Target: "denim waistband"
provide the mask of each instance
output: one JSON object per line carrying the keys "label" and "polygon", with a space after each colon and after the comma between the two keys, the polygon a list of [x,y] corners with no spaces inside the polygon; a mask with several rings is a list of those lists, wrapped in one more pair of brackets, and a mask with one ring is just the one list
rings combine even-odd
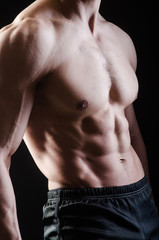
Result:
{"label": "denim waistband", "polygon": [[131,185],[116,186],[110,187],[92,188],[61,188],[50,190],[48,193],[48,199],[59,198],[63,198],[82,197],[94,197],[94,196],[98,197],[110,196],[114,195],[115,196],[123,194],[130,194],[139,192],[146,188],[149,185],[147,180],[146,175],[145,177],[138,181],[138,182],[130,184]]}

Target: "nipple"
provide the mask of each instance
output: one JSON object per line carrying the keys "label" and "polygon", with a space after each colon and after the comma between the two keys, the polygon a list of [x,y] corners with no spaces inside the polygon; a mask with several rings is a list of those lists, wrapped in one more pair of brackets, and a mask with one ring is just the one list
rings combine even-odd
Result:
{"label": "nipple", "polygon": [[85,100],[80,101],[77,105],[77,109],[82,111],[87,109],[88,107],[88,102]]}

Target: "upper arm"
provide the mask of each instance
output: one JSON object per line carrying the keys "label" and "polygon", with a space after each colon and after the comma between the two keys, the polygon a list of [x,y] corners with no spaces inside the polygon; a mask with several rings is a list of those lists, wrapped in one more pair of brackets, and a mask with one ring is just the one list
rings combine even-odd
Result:
{"label": "upper arm", "polygon": [[8,155],[12,154],[16,150],[20,143],[23,137],[29,118],[32,108],[34,100],[35,84],[39,78],[41,78],[45,73],[48,54],[49,56],[48,45],[45,50],[45,47],[42,34],[39,30],[37,25],[35,22],[31,23],[25,21],[20,24],[12,24],[8,27],[1,30],[0,33],[0,150],[5,151]]}

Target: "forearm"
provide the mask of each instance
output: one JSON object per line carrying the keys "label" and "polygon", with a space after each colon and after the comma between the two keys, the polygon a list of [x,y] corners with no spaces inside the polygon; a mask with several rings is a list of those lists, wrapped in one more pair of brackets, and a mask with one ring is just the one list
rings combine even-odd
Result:
{"label": "forearm", "polygon": [[11,181],[8,170],[4,162],[0,158],[0,239],[11,240],[21,240],[21,238],[18,223],[16,210],[16,206],[14,193]]}

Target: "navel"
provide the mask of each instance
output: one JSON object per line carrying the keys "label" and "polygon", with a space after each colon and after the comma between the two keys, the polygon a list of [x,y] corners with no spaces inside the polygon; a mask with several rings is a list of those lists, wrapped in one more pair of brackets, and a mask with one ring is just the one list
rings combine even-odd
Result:
{"label": "navel", "polygon": [[80,101],[77,105],[77,109],[81,111],[86,110],[88,107],[88,102],[85,100]]}
{"label": "navel", "polygon": [[122,163],[125,163],[126,161],[126,159],[120,159],[121,164]]}

